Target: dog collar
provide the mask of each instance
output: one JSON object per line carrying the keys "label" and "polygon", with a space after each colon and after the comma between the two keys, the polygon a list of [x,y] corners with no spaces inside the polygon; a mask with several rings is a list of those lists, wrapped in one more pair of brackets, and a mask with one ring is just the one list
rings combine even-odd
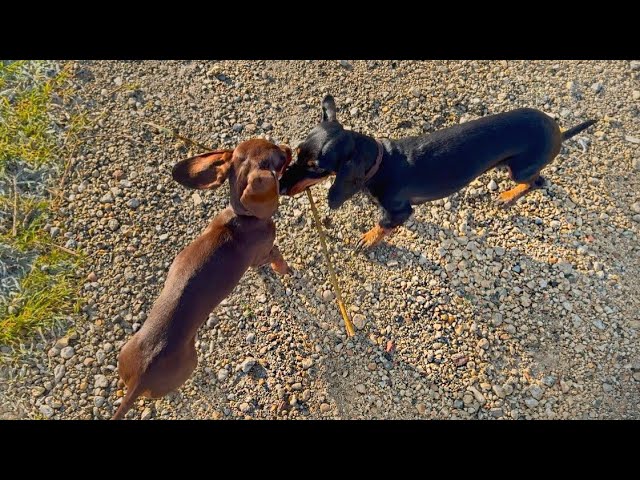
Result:
{"label": "dog collar", "polygon": [[368,182],[377,172],[379,168],[383,156],[384,150],[382,143],[378,139],[374,139],[377,145],[378,152],[377,157],[373,166],[365,175],[364,183]]}

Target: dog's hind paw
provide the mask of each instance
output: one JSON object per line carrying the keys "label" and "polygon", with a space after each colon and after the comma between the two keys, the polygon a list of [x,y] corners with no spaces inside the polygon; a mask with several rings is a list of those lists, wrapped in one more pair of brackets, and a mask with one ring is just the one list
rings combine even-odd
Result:
{"label": "dog's hind paw", "polygon": [[512,206],[516,201],[530,191],[532,187],[528,184],[519,184],[515,187],[507,191],[501,193],[496,200],[499,205],[505,208]]}

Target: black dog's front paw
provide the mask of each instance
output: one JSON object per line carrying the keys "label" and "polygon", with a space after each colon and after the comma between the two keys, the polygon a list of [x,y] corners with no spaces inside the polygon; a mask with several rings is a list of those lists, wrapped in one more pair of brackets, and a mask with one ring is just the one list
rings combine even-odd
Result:
{"label": "black dog's front paw", "polygon": [[392,233],[396,229],[386,229],[377,225],[361,236],[356,245],[354,250],[356,253],[365,250],[369,249],[379,244],[384,237]]}
{"label": "black dog's front paw", "polygon": [[340,196],[334,191],[333,193],[330,189],[327,200],[328,200],[328,207],[333,210],[338,209],[344,202],[344,200],[340,198]]}

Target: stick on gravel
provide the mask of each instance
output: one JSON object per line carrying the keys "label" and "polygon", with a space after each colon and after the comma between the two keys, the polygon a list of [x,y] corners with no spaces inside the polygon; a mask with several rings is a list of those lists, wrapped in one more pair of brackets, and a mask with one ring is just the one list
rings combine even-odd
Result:
{"label": "stick on gravel", "polygon": [[157,124],[149,122],[142,122],[145,124],[156,128],[159,132],[163,133],[167,133],[183,141],[188,142],[206,151],[214,151],[215,149],[210,148],[195,141],[187,137],[182,136],[177,130]]}
{"label": "stick on gravel", "polygon": [[347,310],[342,299],[341,290],[331,261],[322,227],[320,221],[319,215],[311,192],[310,186],[306,191],[311,207],[316,227],[324,254],[325,255],[330,276],[336,295],[337,302],[342,316],[344,320],[347,334],[350,338],[355,335],[354,327],[348,315]]}

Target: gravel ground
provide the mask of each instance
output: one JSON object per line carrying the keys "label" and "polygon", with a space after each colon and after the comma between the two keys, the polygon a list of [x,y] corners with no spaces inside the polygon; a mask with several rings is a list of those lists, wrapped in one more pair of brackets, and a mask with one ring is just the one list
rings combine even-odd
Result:
{"label": "gravel ground", "polygon": [[143,123],[152,122],[176,128],[183,134],[210,146],[225,147],[258,135],[295,146],[318,121],[322,94],[333,93],[343,125],[367,134],[392,138],[428,132],[480,116],[526,106],[538,108],[556,117],[564,129],[593,117],[600,123],[565,144],[560,156],[544,171],[550,185],[531,194],[507,211],[496,205],[497,194],[513,186],[505,172],[491,171],[452,197],[417,207],[415,216],[386,243],[365,255],[352,254],[353,243],[379,218],[374,205],[362,194],[330,214],[326,202],[327,181],[313,190],[326,221],[333,257],[358,334],[347,341],[305,197],[283,198],[276,220],[280,249],[296,274],[282,279],[269,270],[250,271],[198,333],[199,368],[179,392],[158,401],[140,399],[129,418],[364,418],[597,419],[639,418],[640,246],[640,62],[587,61],[581,62],[460,61],[408,62],[376,61],[278,62],[252,61],[79,62],[78,89],[92,115],[101,114],[74,172],[57,226],[70,248],[79,247],[90,255],[84,288],[87,302],[70,335],[35,345],[39,353],[8,371],[0,415],[8,417],[109,418],[122,396],[116,372],[117,352],[145,318],[162,285],[173,257],[228,203],[227,186],[216,192],[191,192],[171,181],[170,170],[175,162],[197,152]]}

